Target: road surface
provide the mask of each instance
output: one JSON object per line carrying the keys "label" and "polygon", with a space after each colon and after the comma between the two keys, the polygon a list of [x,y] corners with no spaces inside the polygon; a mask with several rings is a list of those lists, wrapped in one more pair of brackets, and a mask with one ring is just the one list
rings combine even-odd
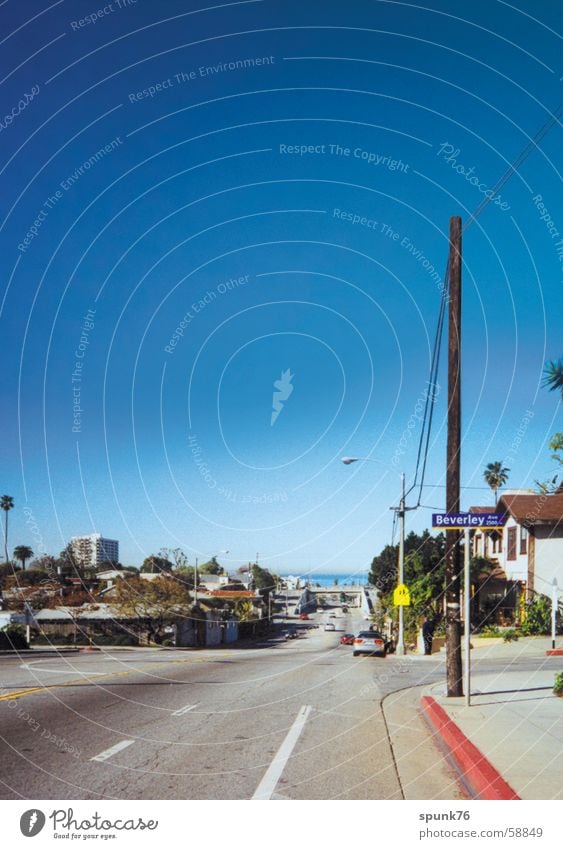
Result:
{"label": "road surface", "polygon": [[[328,615],[313,617],[311,623],[297,623],[304,630],[298,640],[271,639],[259,647],[226,647],[214,650],[118,650],[67,655],[62,657],[0,658],[0,715],[3,798],[105,799],[402,799],[403,795],[380,699],[396,689],[436,680],[443,675],[443,659],[377,658],[353,658],[351,647],[338,645],[341,634],[366,627],[357,610],[335,620],[340,631],[325,632],[322,625]],[[452,783],[431,740],[424,755],[435,758],[435,772],[444,771],[444,782]],[[414,713],[409,723],[419,736],[429,735],[420,718]],[[304,629],[319,622],[320,628]]]}

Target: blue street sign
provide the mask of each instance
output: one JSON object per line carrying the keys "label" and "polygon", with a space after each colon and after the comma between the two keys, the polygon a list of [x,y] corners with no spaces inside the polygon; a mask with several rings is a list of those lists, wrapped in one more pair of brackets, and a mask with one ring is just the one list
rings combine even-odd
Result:
{"label": "blue street sign", "polygon": [[459,512],[457,513],[434,513],[432,516],[432,525],[434,529],[447,530],[455,530],[469,528],[480,529],[478,528],[486,529],[503,528],[507,517],[503,514],[491,513],[477,513]]}

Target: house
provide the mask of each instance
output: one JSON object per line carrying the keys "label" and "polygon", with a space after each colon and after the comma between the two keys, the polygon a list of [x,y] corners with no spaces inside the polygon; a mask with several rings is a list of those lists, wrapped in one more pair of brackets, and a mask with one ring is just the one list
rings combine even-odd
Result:
{"label": "house", "polygon": [[485,557],[497,564],[489,579],[505,585],[505,595],[517,590],[522,597],[530,600],[538,593],[551,596],[554,578],[563,591],[563,490],[551,494],[535,493],[530,490],[507,490],[502,495],[495,506],[476,506],[469,509],[469,513],[499,513],[506,517],[503,529],[477,530],[472,535],[472,557]]}
{"label": "house", "polygon": [[301,581],[300,577],[289,575],[281,577],[281,589],[289,591],[294,591],[299,590]]}
{"label": "house", "polygon": [[500,498],[496,510],[508,515],[503,531],[502,565],[510,579],[524,581],[529,599],[537,592],[550,596],[554,579],[557,581],[559,588],[563,591],[563,490],[552,494],[532,493],[525,494],[506,492]]}
{"label": "house", "polygon": [[126,578],[124,579],[129,579],[139,576],[137,572],[132,570],[122,569],[107,570],[96,573],[96,578],[98,582],[106,582],[107,588],[111,588],[114,584],[116,580]]}
{"label": "house", "polygon": [[226,575],[221,575],[204,573],[198,575],[198,584],[203,586],[211,590],[217,589],[229,583],[229,577]]}
{"label": "house", "polygon": [[228,584],[237,583],[243,584],[246,589],[249,589],[253,582],[252,574],[249,569],[239,569],[236,573],[231,573],[228,577]]}

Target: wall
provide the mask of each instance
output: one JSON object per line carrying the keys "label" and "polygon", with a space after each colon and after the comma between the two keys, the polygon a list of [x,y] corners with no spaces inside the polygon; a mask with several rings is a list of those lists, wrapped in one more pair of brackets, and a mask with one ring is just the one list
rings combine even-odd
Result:
{"label": "wall", "polygon": [[535,529],[535,568],[534,591],[551,597],[553,577],[557,579],[559,590],[563,591],[563,527],[555,529],[551,526],[543,526],[537,525]]}
{"label": "wall", "polygon": [[[502,555],[497,555],[500,564],[504,570],[508,580],[523,581],[527,581],[528,577],[528,552],[524,555],[520,555],[520,526],[511,515],[506,522],[503,533],[503,542]],[[512,560],[507,560],[508,548],[508,529],[512,527],[516,527],[516,559]],[[530,537],[528,534],[527,547],[527,551],[529,551],[530,545]]]}
{"label": "wall", "polygon": [[236,641],[238,638],[239,630],[238,621],[235,619],[226,621],[224,624],[225,626],[223,630],[223,639],[224,643],[230,643]]}
{"label": "wall", "polygon": [[216,611],[210,611],[207,613],[206,630],[206,647],[212,647],[220,645],[222,641],[222,633],[221,622]]}

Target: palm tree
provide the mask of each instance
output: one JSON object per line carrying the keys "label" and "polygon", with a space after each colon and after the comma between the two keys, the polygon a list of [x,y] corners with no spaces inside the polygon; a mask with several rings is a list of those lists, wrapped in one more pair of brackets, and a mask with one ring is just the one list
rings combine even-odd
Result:
{"label": "palm tree", "polygon": [[14,506],[14,502],[13,497],[7,495],[3,495],[0,499],[0,505],[1,509],[5,511],[5,561],[7,564],[9,560],[8,555],[8,513]]}
{"label": "palm tree", "polygon": [[15,546],[13,553],[14,557],[22,563],[22,568],[25,572],[25,564],[27,560],[34,556],[34,552],[29,546],[21,545],[16,547]]}
{"label": "palm tree", "polygon": [[544,369],[544,377],[543,386],[548,387],[550,391],[560,390],[563,399],[563,357],[561,357],[557,360],[546,361]]}
{"label": "palm tree", "polygon": [[484,477],[487,483],[491,488],[493,490],[496,503],[497,497],[497,490],[505,484],[508,479],[508,473],[510,469],[502,466],[502,462],[497,461],[489,463],[484,471]]}

